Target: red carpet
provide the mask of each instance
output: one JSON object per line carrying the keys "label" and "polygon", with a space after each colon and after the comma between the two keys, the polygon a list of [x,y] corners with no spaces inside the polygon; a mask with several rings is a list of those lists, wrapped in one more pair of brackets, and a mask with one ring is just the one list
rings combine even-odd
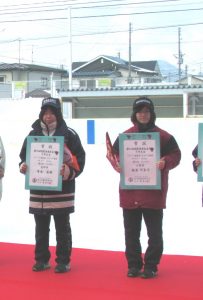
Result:
{"label": "red carpet", "polygon": [[163,256],[159,270],[159,275],[157,278],[146,280],[139,278],[126,278],[126,263],[124,253],[120,252],[91,250],[83,249],[73,249],[71,272],[64,274],[55,274],[53,269],[55,264],[54,261],[54,254],[55,248],[51,246],[52,256],[52,267],[50,270],[38,273],[32,272],[33,256],[34,246],[4,243],[0,243],[0,289],[1,299],[10,300],[31,300],[33,299],[54,300],[66,299],[71,300],[128,300],[170,300],[174,299],[179,300],[188,300],[203,299],[203,257],[186,256],[166,255]]}

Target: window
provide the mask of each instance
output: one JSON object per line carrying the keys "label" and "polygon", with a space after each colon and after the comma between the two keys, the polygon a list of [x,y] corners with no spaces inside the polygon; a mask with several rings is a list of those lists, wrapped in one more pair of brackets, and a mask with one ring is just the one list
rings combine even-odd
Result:
{"label": "window", "polygon": [[44,87],[48,87],[48,81],[47,77],[41,77],[41,86]]}
{"label": "window", "polygon": [[95,88],[96,86],[96,81],[94,80],[80,80],[80,87],[83,88]]}
{"label": "window", "polygon": [[5,81],[6,77],[7,76],[0,76],[0,83],[5,83],[6,79]]}
{"label": "window", "polygon": [[96,86],[96,81],[94,80],[87,80],[87,88],[95,88]]}
{"label": "window", "polygon": [[86,88],[86,80],[80,80],[80,87],[82,87]]}

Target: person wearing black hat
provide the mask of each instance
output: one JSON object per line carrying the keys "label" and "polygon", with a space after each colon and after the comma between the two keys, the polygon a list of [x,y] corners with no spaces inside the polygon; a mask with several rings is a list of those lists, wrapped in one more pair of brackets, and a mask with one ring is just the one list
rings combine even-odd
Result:
{"label": "person wearing black hat", "polygon": [[[31,136],[64,136],[64,148],[68,149],[68,153],[77,160],[77,166],[68,162],[66,149],[66,159],[61,167],[61,175],[63,176],[62,191],[54,191],[30,190],[30,198],[29,213],[34,214],[35,224],[35,236],[36,240],[35,251],[35,263],[32,268],[33,271],[42,271],[50,268],[49,260],[51,255],[49,249],[49,235],[51,216],[53,216],[56,230],[56,239],[57,243],[56,248],[56,260],[55,273],[63,273],[70,270],[70,265],[72,246],[72,236],[70,222],[70,213],[74,213],[75,182],[75,178],[80,175],[83,170],[85,163],[85,152],[78,135],[73,129],[68,127],[65,122],[62,115],[60,99],[51,97],[43,99],[40,112],[39,117],[32,125],[32,129],[29,134]],[[20,172],[24,174],[27,172],[26,157],[26,143],[27,137],[25,139],[20,152]]]}
{"label": "person wearing black hat", "polygon": [[[125,254],[127,260],[128,268],[127,276],[130,277],[154,278],[158,273],[158,265],[161,259],[163,251],[163,236],[162,232],[163,210],[166,206],[166,199],[168,187],[168,176],[169,170],[173,169],[179,164],[181,157],[181,153],[178,145],[174,137],[169,133],[155,125],[156,116],[153,102],[148,97],[140,97],[134,101],[131,120],[134,125],[123,133],[154,132],[158,132],[160,135],[160,159],[157,163],[157,167],[161,172],[161,190],[137,189],[123,189],[119,188],[120,205],[123,210],[124,227],[125,237],[125,243],[126,247]],[[147,229],[148,239],[148,246],[143,258],[142,256],[142,249],[140,239],[142,219],[144,220]],[[119,161],[119,139],[117,138],[113,145],[113,148]]]}

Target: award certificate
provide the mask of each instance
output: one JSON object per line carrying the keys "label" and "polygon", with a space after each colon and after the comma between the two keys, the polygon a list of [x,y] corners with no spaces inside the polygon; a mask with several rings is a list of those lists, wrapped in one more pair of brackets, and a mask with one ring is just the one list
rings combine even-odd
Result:
{"label": "award certificate", "polygon": [[62,165],[63,161],[64,141],[64,137],[60,136],[28,136],[27,139],[26,162],[28,169],[26,173],[25,184],[25,189],[46,190],[54,190],[58,191],[62,190],[62,177],[60,174],[60,169]]}
{"label": "award certificate", "polygon": [[158,132],[145,132],[143,133],[125,133],[119,135],[119,145],[121,172],[120,184],[122,189],[161,189],[161,177],[160,171],[157,167],[156,163],[160,158],[160,137]]}

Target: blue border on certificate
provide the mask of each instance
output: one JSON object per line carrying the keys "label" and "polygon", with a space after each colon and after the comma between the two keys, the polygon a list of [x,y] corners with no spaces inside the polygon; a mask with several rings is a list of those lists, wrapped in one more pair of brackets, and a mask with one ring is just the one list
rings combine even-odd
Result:
{"label": "blue border on certificate", "polygon": [[200,158],[202,162],[197,169],[197,175],[198,173],[197,179],[200,183],[201,182],[203,181],[203,165],[202,167],[203,159],[203,123],[199,123],[198,128],[198,158]]}
{"label": "blue border on certificate", "polygon": [[124,151],[125,153],[124,145],[125,141],[129,140],[134,141],[142,141],[153,140],[156,149],[155,150],[155,157],[156,161],[155,163],[160,160],[160,134],[157,132],[145,132],[143,133],[123,133],[119,135],[119,142],[120,164],[121,168],[120,179],[120,185],[121,189],[143,189],[160,190],[161,188],[161,173],[159,169],[155,167],[154,168],[155,176],[154,180],[155,184],[149,184],[143,181],[143,183],[141,184],[136,184],[132,175],[132,185],[129,180],[127,180],[127,169],[124,162]]}
{"label": "blue border on certificate", "polygon": [[[64,143],[64,137],[62,136],[28,136],[27,138],[26,159],[26,163],[28,167],[28,172],[26,173],[25,180],[25,189],[34,190],[50,190],[61,191],[62,189],[62,177],[60,174],[60,170],[63,163]],[[32,143],[41,143],[39,144],[49,143],[50,145],[54,143],[58,143],[59,145],[59,154],[57,162],[58,162],[58,167],[59,173],[57,177],[57,184],[53,186],[48,185],[44,184],[45,185],[40,185],[30,184],[30,169],[31,151],[31,147]]]}

